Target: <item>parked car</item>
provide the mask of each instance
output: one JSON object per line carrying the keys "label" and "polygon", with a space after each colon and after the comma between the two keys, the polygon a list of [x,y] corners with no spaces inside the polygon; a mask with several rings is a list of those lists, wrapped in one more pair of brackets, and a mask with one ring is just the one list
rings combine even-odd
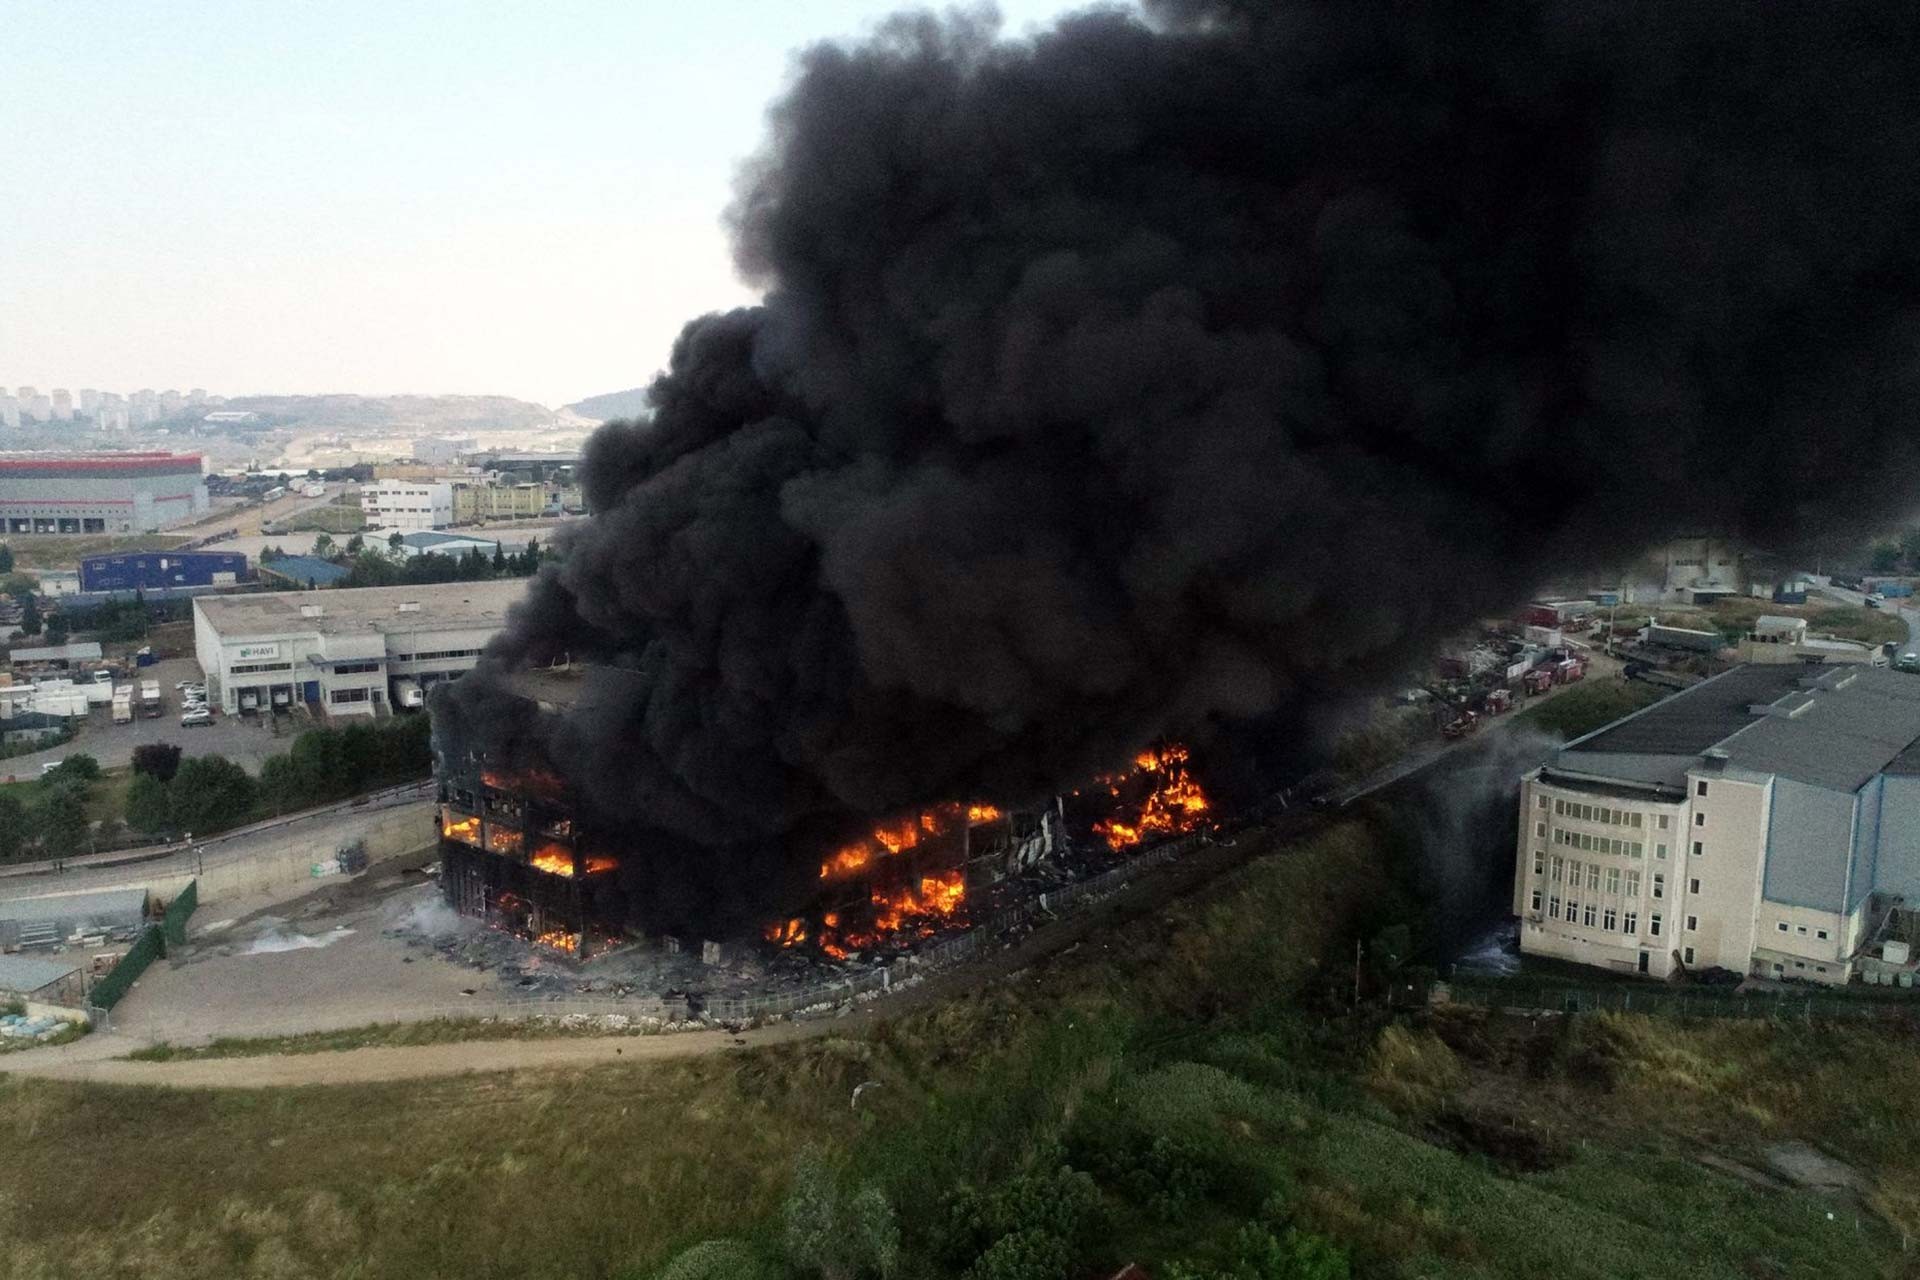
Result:
{"label": "parked car", "polygon": [[213,713],[207,707],[202,706],[187,709],[182,716],[181,721],[182,727],[212,726],[214,719]]}

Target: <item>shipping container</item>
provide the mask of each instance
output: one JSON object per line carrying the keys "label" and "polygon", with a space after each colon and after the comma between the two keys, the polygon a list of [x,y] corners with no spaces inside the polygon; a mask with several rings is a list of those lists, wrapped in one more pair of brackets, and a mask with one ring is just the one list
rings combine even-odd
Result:
{"label": "shipping container", "polygon": [[1654,624],[1646,629],[1646,639],[1649,644],[1708,653],[1718,652],[1725,644],[1724,637],[1718,631],[1704,631]]}

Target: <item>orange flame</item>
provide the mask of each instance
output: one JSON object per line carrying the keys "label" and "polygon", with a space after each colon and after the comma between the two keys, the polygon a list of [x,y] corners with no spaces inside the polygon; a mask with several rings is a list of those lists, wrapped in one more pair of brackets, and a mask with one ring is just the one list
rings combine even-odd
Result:
{"label": "orange flame", "polygon": [[1001,810],[989,804],[945,803],[916,814],[875,825],[869,835],[834,852],[821,864],[819,879],[843,879],[868,866],[876,854],[896,855],[919,845],[925,839],[942,835],[963,824],[970,826],[997,820],[1003,815]]}
{"label": "orange flame", "polygon": [[767,940],[785,949],[813,940],[826,955],[843,960],[855,951],[875,948],[887,937],[905,935],[924,938],[932,936],[943,922],[953,919],[963,908],[966,891],[962,871],[954,870],[922,876],[917,884],[890,889],[874,887],[868,895],[873,918],[869,929],[842,929],[840,912],[826,912],[821,918],[819,930],[811,932],[802,917],[768,925],[763,934]]}
{"label": "orange flame", "polygon": [[1144,775],[1155,775],[1152,790],[1138,805],[1123,804],[1115,815],[1094,824],[1093,829],[1115,851],[1138,845],[1145,840],[1187,833],[1205,823],[1210,804],[1199,784],[1188,773],[1189,750],[1181,744],[1171,743],[1158,750],[1149,750],[1136,757],[1134,770],[1126,775],[1102,779],[1115,799],[1122,795],[1122,786]]}
{"label": "orange flame", "polygon": [[578,948],[579,940],[577,935],[563,930],[552,930],[540,934],[535,939],[536,944],[545,946],[569,953],[575,952]]}
{"label": "orange flame", "polygon": [[563,845],[555,843],[547,843],[536,850],[529,862],[535,868],[546,873],[569,878],[574,875],[574,860],[572,851]]}
{"label": "orange flame", "polygon": [[442,832],[444,837],[478,847],[481,843],[480,820],[477,816],[468,816],[455,821],[448,821],[443,824]]}
{"label": "orange flame", "polygon": [[564,781],[557,775],[542,769],[531,768],[516,774],[483,768],[482,779],[484,785],[495,790],[515,794],[529,794],[552,800],[564,797],[566,789]]}
{"label": "orange flame", "polygon": [[524,833],[516,829],[491,823],[487,833],[488,846],[492,852],[507,855],[518,855],[525,847]]}

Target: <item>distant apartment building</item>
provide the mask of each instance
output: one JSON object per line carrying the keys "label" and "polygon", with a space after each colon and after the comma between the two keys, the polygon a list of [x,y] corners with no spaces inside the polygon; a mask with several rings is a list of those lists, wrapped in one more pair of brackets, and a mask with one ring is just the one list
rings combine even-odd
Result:
{"label": "distant apartment building", "polygon": [[0,391],[0,426],[17,430],[21,424],[21,407],[17,397]]}
{"label": "distant apartment building", "polygon": [[1743,570],[1741,547],[1730,539],[1703,535],[1673,539],[1656,553],[1663,570],[1663,597],[1669,601],[1684,603],[1708,603],[1713,600],[1746,593],[1748,582]]}
{"label": "distant apartment building", "polygon": [[34,421],[34,406],[39,394],[34,386],[22,385],[16,388],[14,394],[17,404],[19,413],[24,420]]}
{"label": "distant apartment building", "polygon": [[1862,665],[1827,667],[1782,664],[1740,666],[1570,743],[1522,780],[1513,903],[1524,953],[1656,977],[1709,966],[1766,977],[1844,984],[1857,972],[1879,975],[1913,968],[1905,947],[1877,946],[1883,924],[1920,902],[1920,678]]}
{"label": "distant apartment building", "polygon": [[91,417],[96,415],[101,403],[101,393],[96,389],[82,388],[78,393],[78,407],[81,413]]}
{"label": "distant apartment building", "polygon": [[453,520],[451,486],[443,482],[415,482],[395,480],[380,480],[361,488],[361,506],[371,530],[431,530],[447,527]]}
{"label": "distant apartment building", "polygon": [[71,421],[74,416],[74,404],[71,392],[64,388],[55,388],[50,394],[50,408],[53,421]]}

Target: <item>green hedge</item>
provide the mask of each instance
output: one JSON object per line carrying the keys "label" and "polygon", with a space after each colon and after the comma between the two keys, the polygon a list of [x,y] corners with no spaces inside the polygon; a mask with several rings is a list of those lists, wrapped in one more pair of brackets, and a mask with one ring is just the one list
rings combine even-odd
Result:
{"label": "green hedge", "polygon": [[170,903],[165,913],[162,927],[165,947],[184,945],[186,938],[186,923],[197,907],[197,879],[190,882]]}
{"label": "green hedge", "polygon": [[161,927],[149,925],[126,954],[102,980],[94,985],[88,997],[90,1005],[103,1009],[113,1008],[154,960],[164,955],[165,947]]}

